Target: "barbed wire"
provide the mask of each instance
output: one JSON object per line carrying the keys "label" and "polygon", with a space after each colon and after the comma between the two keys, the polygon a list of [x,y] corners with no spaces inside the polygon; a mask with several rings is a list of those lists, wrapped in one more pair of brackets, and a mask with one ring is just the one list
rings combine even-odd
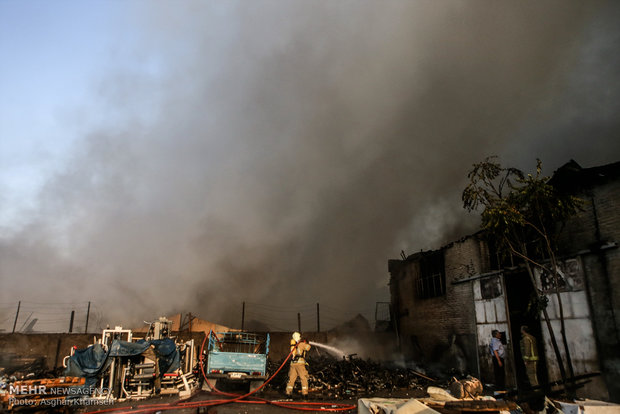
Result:
{"label": "barbed wire", "polygon": [[291,306],[283,306],[266,304],[262,304],[250,302],[245,302],[246,307],[255,307],[263,309],[276,311],[281,312],[300,311],[298,312],[316,309],[316,303],[312,304],[308,304]]}
{"label": "barbed wire", "polygon": [[89,318],[93,316],[92,302],[44,302],[23,300],[10,303],[6,302],[0,303],[0,330],[7,332],[67,332],[70,330],[72,317],[73,317],[73,332],[83,331],[86,324],[89,303],[91,306]]}
{"label": "barbed wire", "polygon": [[[73,332],[84,332],[87,323],[90,333],[104,328],[102,316],[107,312],[97,304],[93,302],[58,302],[16,301],[16,302],[0,302],[0,328],[5,332],[20,332],[25,329],[31,332],[68,332],[71,324],[71,317],[73,312]],[[370,324],[374,324],[375,311],[368,308],[361,310],[321,304],[314,303],[285,306],[251,302],[245,302],[244,313],[245,321],[265,324],[269,329],[282,331],[297,330],[300,324],[304,330],[311,330],[307,327],[325,330],[341,325],[350,321],[358,315],[364,316]],[[90,303],[90,311],[87,322],[87,311]]]}
{"label": "barbed wire", "polygon": [[299,324],[307,330],[308,326],[319,328],[320,325],[328,329],[338,326],[350,321],[358,315],[362,315],[370,324],[374,324],[374,312],[368,309],[360,310],[346,309],[333,306],[318,304],[286,306],[280,306],[250,302],[245,302],[244,313],[245,321],[260,322],[272,329],[282,330],[286,331],[299,329]]}

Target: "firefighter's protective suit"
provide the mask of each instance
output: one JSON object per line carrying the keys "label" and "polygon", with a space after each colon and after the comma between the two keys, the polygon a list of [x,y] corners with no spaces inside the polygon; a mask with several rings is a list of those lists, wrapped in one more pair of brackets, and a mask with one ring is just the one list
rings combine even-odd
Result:
{"label": "firefighter's protective suit", "polygon": [[305,396],[308,395],[308,373],[306,367],[305,354],[312,348],[305,340],[301,340],[301,335],[295,331],[290,342],[290,348],[292,353],[289,371],[289,378],[286,389],[286,394],[290,396],[292,393],[297,377],[299,377],[301,382],[301,394]]}

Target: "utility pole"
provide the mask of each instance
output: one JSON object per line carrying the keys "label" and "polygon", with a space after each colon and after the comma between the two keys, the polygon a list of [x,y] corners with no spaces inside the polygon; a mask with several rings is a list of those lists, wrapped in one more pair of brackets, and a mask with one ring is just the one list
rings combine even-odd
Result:
{"label": "utility pole", "polygon": [[244,331],[244,327],[245,313],[245,300],[242,305],[242,310],[241,327],[241,331]]}
{"label": "utility pole", "polygon": [[19,300],[18,305],[15,319],[12,333],[15,333],[15,330],[19,314],[21,304],[21,300],[20,302]]}
{"label": "utility pole", "polygon": [[85,333],[88,333],[88,329],[89,317],[91,303],[89,300],[88,305],[88,306],[86,318]]}
{"label": "utility pole", "polygon": [[317,321],[317,332],[320,332],[320,312],[319,303],[316,303]]}
{"label": "utility pole", "polygon": [[73,327],[74,318],[75,312],[74,310],[71,311],[70,324],[69,329],[69,333],[72,333]]}

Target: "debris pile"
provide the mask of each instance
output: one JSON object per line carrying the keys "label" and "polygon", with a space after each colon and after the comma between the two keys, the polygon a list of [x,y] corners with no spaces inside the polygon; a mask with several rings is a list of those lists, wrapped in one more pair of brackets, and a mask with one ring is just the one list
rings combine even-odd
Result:
{"label": "debris pile", "polygon": [[[308,368],[309,376],[309,389],[315,397],[329,399],[345,399],[365,395],[388,394],[394,391],[405,389],[419,392],[424,395],[424,385],[432,380],[412,369],[392,367],[368,360],[364,360],[351,357],[337,360],[328,356],[311,357]],[[270,383],[271,388],[283,391],[286,385],[288,370],[286,365]],[[283,361],[269,361],[269,371],[274,373]]]}
{"label": "debris pile", "polygon": [[449,387],[450,393],[455,397],[460,399],[468,397],[473,398],[477,397],[483,393],[483,388],[482,384],[479,379],[469,376],[462,380],[458,380],[454,377],[452,380]]}
{"label": "debris pile", "polygon": [[0,377],[15,377],[15,379],[42,378],[52,378],[58,376],[61,370],[50,370],[46,369],[46,360],[44,356],[36,357],[28,357],[20,356],[14,353],[2,353],[0,356]]}

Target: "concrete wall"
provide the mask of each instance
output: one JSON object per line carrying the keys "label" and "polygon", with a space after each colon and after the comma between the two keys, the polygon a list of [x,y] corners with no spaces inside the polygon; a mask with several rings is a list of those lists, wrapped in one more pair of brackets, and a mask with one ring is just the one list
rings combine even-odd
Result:
{"label": "concrete wall", "polygon": [[5,334],[0,334],[0,349],[2,353],[2,357],[0,360],[0,368],[11,370],[18,366],[26,364],[31,360],[37,358],[43,358],[43,368],[46,370],[53,370],[62,366],[62,362],[64,357],[70,354],[72,347],[84,348],[93,342],[95,335],[89,334],[71,334],[67,333],[53,334],[23,334],[19,333]]}
{"label": "concrete wall", "polygon": [[[29,364],[38,359],[42,362],[42,368],[47,371],[62,370],[63,358],[71,354],[71,349],[74,345],[79,349],[85,348],[94,343],[102,335],[86,334],[52,333],[39,334],[4,333],[0,335],[0,372],[3,368],[9,372],[17,367]],[[205,335],[201,332],[196,332],[189,334],[177,335],[179,339],[185,341],[194,339],[199,349]]]}
{"label": "concrete wall", "polygon": [[[101,335],[61,333],[57,334],[15,334],[0,334],[0,374],[2,368],[11,370],[16,366],[28,364],[37,359],[42,360],[44,370],[50,371],[57,368],[61,370],[63,358],[70,354],[72,346],[76,346],[80,349],[88,347]],[[378,360],[394,360],[397,353],[397,341],[394,333],[354,332],[347,333],[339,332],[310,332],[303,335],[309,340],[341,349],[346,355],[355,354],[360,358]],[[288,355],[292,331],[270,333],[271,341],[269,358],[273,361],[279,361]],[[206,334],[202,332],[194,332],[181,334],[175,333],[176,337],[183,341],[194,339],[196,346],[196,354],[198,354]],[[328,352],[323,348],[317,346],[311,352],[315,354]]]}

